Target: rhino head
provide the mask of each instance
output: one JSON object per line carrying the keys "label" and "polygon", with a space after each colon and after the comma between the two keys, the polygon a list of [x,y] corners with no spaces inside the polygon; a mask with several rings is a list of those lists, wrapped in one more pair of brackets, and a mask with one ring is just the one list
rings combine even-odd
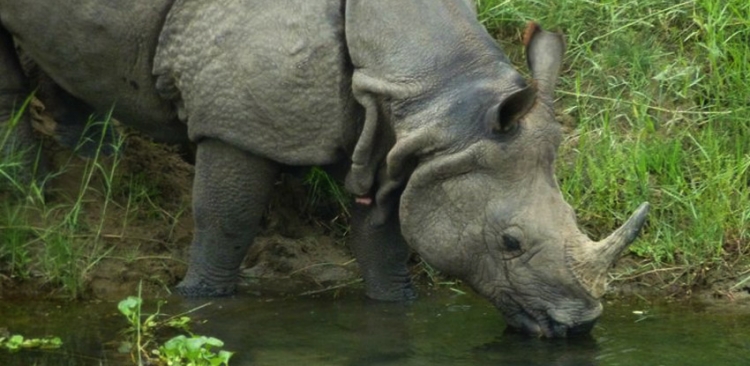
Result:
{"label": "rhino head", "polygon": [[[554,161],[561,138],[561,127],[555,120],[552,103],[554,88],[564,48],[562,37],[530,25],[526,37],[528,63],[533,75],[533,83],[504,99],[497,98],[494,105],[483,105],[487,110],[480,120],[486,137],[476,139],[460,150],[437,154],[418,166],[412,174],[401,199],[400,213],[403,233],[412,247],[430,264],[464,280],[501,310],[510,326],[528,333],[556,337],[588,332],[602,311],[600,299],[605,291],[607,269],[636,237],[646,218],[648,204],[644,203],[624,225],[603,241],[593,242],[577,228],[574,211],[562,196],[554,175]],[[489,89],[477,93],[493,94]]]}
{"label": "rhino head", "polygon": [[[561,127],[554,118],[553,95],[565,47],[563,37],[530,24],[524,36],[528,64],[534,80],[527,84],[482,28],[471,21],[472,9],[444,0],[441,8],[401,6],[396,17],[413,17],[421,22],[405,22],[410,26],[397,41],[380,41],[397,36],[398,26],[384,28],[376,40],[347,29],[353,63],[358,67],[353,78],[354,94],[367,111],[363,136],[384,129],[370,121],[387,120],[392,128],[395,142],[386,154],[384,171],[372,178],[378,184],[377,205],[386,206],[398,194],[398,212],[402,233],[411,247],[431,266],[463,280],[502,311],[508,325],[529,334],[552,337],[588,332],[603,311],[600,300],[606,289],[607,269],[637,235],[646,218],[648,203],[642,204],[625,224],[608,237],[595,243],[578,229],[574,211],[562,196],[554,174],[556,153],[563,137]],[[367,62],[389,49],[392,57],[403,62],[391,67],[382,57],[376,64]],[[359,148],[354,153],[364,167],[375,151]],[[413,53],[423,39],[437,40],[430,52]]]}

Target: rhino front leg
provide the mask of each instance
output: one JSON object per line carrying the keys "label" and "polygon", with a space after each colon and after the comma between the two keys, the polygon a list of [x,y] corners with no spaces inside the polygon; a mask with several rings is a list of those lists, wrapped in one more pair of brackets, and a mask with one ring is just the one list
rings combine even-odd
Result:
{"label": "rhino front leg", "polygon": [[24,102],[29,96],[28,81],[23,72],[16,53],[12,37],[5,29],[0,28],[0,168],[2,172],[1,177],[10,177],[11,182],[0,182],[0,187],[9,184],[23,190],[36,176],[41,176],[45,173],[43,165],[39,164],[36,158],[39,151],[40,145],[34,135],[28,111],[23,113],[14,125],[10,124],[13,118],[21,109]]}
{"label": "rhino front leg", "polygon": [[196,172],[193,189],[193,206],[195,221],[195,231],[190,254],[190,260],[187,275],[177,287],[178,293],[190,297],[206,297],[230,295],[235,291],[241,264],[249,246],[258,232],[261,217],[266,207],[271,190],[278,173],[278,164],[269,160],[253,155],[217,140],[209,139],[197,143]]}
{"label": "rhino front leg", "polygon": [[366,295],[372,299],[386,301],[402,301],[414,299],[416,294],[412,285],[407,264],[410,253],[409,249],[401,234],[397,214],[392,214],[384,224],[373,224],[376,211],[372,205],[364,205],[356,203],[353,208],[350,247],[360,267],[366,288]]}

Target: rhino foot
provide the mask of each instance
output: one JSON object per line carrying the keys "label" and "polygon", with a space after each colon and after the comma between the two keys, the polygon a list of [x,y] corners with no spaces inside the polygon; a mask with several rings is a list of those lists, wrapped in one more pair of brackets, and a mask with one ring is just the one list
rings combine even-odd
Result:
{"label": "rhino foot", "polygon": [[367,285],[366,294],[367,297],[374,300],[392,302],[406,302],[414,300],[417,298],[417,293],[410,281],[405,283],[393,284],[387,288],[380,286]]}
{"label": "rhino foot", "polygon": [[212,297],[223,297],[230,296],[236,293],[237,286],[235,284],[229,285],[212,285],[205,281],[201,280],[191,280],[187,278],[176,286],[175,291],[182,296],[189,298]]}

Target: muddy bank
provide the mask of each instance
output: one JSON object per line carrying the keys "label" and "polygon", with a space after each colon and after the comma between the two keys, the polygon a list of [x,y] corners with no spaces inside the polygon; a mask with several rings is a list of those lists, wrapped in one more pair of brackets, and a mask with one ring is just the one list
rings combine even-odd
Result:
{"label": "muddy bank", "polygon": [[[89,269],[82,274],[82,291],[77,297],[115,300],[135,293],[140,281],[147,296],[166,296],[184,275],[187,268],[188,252],[193,230],[193,218],[190,206],[190,191],[194,169],[171,148],[155,144],[136,134],[128,137],[121,160],[106,158],[101,163],[107,172],[116,165],[113,186],[119,187],[106,194],[106,173],[96,172],[88,183],[77,225],[81,228],[71,239],[79,238],[81,246],[98,247],[95,258],[79,258]],[[304,185],[299,177],[284,175],[278,182],[272,201],[263,221],[263,229],[245,259],[243,269],[243,280],[247,286],[256,287],[265,280],[286,280],[307,291],[353,282],[358,279],[358,269],[344,243],[343,233],[332,231],[322,217],[312,215],[314,208],[306,207]],[[65,167],[48,184],[44,208],[37,207],[29,208],[26,214],[32,226],[52,228],[64,221],[77,200],[82,183],[90,168],[90,162],[58,147],[50,140],[46,144],[52,154],[55,169]],[[0,298],[24,297],[28,298],[69,297],[63,285],[37,265],[31,264],[30,276],[23,278],[9,274],[0,275]],[[30,238],[32,250],[42,252],[45,238]]]}
{"label": "muddy bank", "polygon": [[[96,164],[90,159],[83,159],[60,147],[52,137],[55,124],[40,103],[33,103],[34,125],[44,141],[54,176],[46,185],[45,203],[30,204],[20,201],[28,225],[42,231],[49,227],[51,231],[70,217],[70,213],[79,201],[81,206],[80,214],[76,214],[76,232],[68,237],[84,248],[80,254],[91,254],[85,258],[78,258],[86,268],[81,274],[82,290],[76,297],[87,298],[117,299],[134,293],[140,281],[148,295],[163,296],[184,276],[187,267],[188,251],[193,229],[190,196],[194,168],[182,158],[175,148],[154,143],[130,130],[120,156],[99,159]],[[329,287],[357,283],[359,276],[357,267],[344,243],[346,216],[333,212],[331,204],[324,202],[310,202],[302,177],[284,174],[278,181],[268,210],[263,220],[263,229],[244,261],[243,278],[245,285],[257,288],[264,281],[287,282],[307,291],[323,290]],[[69,296],[60,280],[51,276],[43,265],[30,264],[28,276],[19,276],[0,264],[0,298],[27,297],[37,298]],[[30,237],[28,249],[43,252],[47,236]],[[87,187],[83,196],[79,197],[82,187]]]}

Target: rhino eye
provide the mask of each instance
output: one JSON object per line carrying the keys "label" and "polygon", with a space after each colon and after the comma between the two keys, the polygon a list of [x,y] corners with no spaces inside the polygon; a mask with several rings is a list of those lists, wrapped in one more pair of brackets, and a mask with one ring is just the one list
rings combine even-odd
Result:
{"label": "rhino eye", "polygon": [[519,241],[514,237],[507,234],[503,234],[502,236],[503,244],[504,248],[508,251],[517,251],[521,250],[521,245]]}

